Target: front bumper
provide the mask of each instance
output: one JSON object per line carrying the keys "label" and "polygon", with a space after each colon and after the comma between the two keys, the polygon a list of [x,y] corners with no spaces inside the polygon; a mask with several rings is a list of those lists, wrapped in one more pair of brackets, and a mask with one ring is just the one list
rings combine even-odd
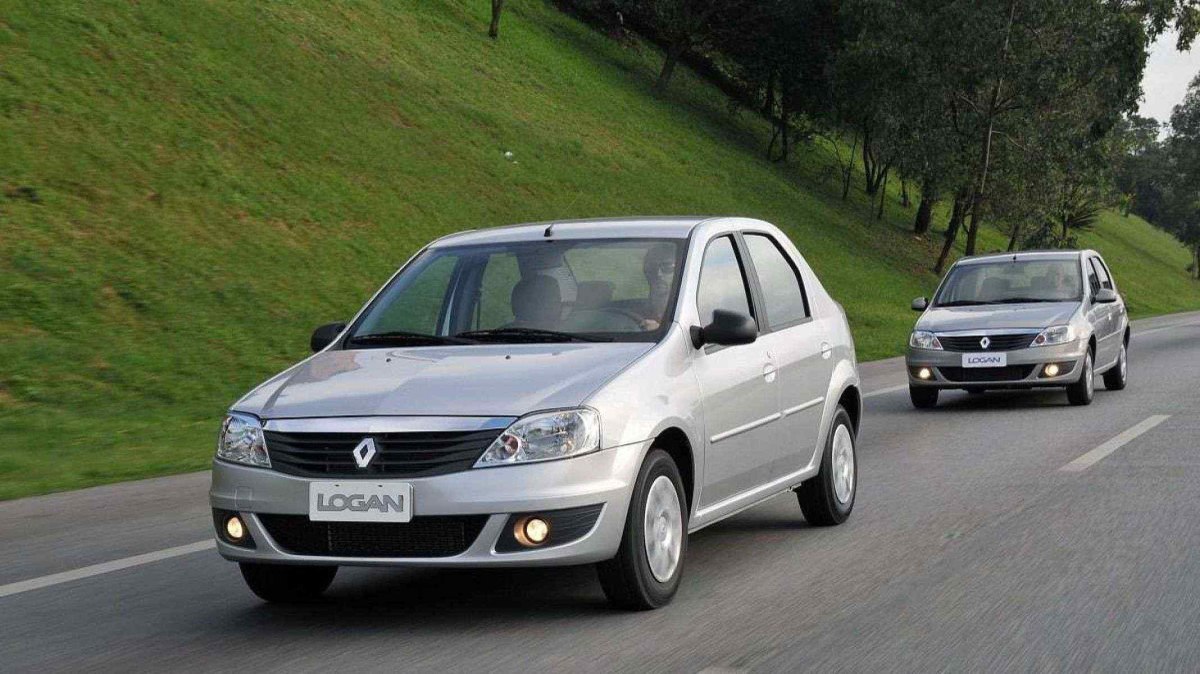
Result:
{"label": "front bumper", "polygon": [[[294,554],[272,537],[260,514],[308,515],[310,479],[283,474],[272,470],[214,461],[210,502],[213,508],[240,513],[254,548],[235,546],[217,537],[217,550],[224,558],[235,561],[289,564],[388,566],[529,566],[586,564],[612,558],[620,543],[637,472],[650,440],[564,460],[472,470],[423,478],[394,478],[413,485],[412,505],[414,517],[486,515],[483,527],[462,553],[447,556],[397,557],[370,557]],[[561,545],[510,552],[497,550],[497,545],[505,536],[511,514],[556,511],[602,505],[593,527],[583,536]]]}
{"label": "front bumper", "polygon": [[[909,382],[912,386],[945,389],[974,388],[1003,388],[1064,387],[1078,380],[1087,350],[1087,342],[1074,342],[1067,344],[1006,351],[1007,367],[1002,369],[984,368],[962,368],[962,351],[927,350],[909,347],[905,358]],[[1054,377],[1043,376],[1045,366],[1051,363],[1059,364],[1060,372]],[[918,378],[917,373],[923,368],[928,368],[933,376],[929,379]]]}

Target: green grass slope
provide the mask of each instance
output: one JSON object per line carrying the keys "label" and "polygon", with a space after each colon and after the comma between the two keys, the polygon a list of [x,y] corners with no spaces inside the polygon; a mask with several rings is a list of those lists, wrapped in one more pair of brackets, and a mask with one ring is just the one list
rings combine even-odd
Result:
{"label": "green grass slope", "polygon": [[[912,215],[890,196],[882,222],[859,196],[847,204],[837,199],[828,157],[815,145],[787,167],[761,160],[766,126],[749,114],[732,111],[717,91],[683,72],[665,100],[648,94],[657,56],[647,47],[617,44],[539,2],[516,3],[506,15],[498,43],[484,37],[486,3],[446,0],[411,3],[362,2],[346,7],[320,2],[70,3],[0,0],[0,499],[204,467],[209,462],[219,415],[241,392],[304,355],[312,326],[348,316],[420,244],[447,231],[530,220],[604,215],[694,213],[741,214],[766,218],[785,228],[850,314],[863,358],[898,354],[913,319],[907,303],[937,282],[927,271],[937,240],[916,240],[903,231]],[[1106,252],[1136,311],[1146,313],[1200,307],[1200,290],[1183,274],[1187,253],[1137,219],[1108,218],[1086,242]]]}

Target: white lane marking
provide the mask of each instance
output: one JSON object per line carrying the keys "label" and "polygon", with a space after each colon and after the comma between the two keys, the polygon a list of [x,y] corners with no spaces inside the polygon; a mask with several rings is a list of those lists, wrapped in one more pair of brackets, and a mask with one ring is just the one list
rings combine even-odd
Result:
{"label": "white lane marking", "polygon": [[1170,415],[1154,415],[1080,456],[1058,469],[1064,472],[1082,472],[1135,439],[1168,419]]}
{"label": "white lane marking", "polygon": [[8,584],[0,587],[0,598],[125,569],[215,548],[215,542],[212,538],[205,540],[135,556],[114,560],[76,569]]}
{"label": "white lane marking", "polygon": [[903,384],[895,386],[873,391],[866,393],[862,396],[864,399],[895,392],[909,388],[907,384]]}
{"label": "white lane marking", "polygon": [[1181,327],[1193,327],[1200,326],[1200,324],[1194,323],[1179,323],[1181,324],[1176,324],[1159,327],[1146,330],[1133,332],[1131,337],[1139,337],[1148,335],[1163,331]]}

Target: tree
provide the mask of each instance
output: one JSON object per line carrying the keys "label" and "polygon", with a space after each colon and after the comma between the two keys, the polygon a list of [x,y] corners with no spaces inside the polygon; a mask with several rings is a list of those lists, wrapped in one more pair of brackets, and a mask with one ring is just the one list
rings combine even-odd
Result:
{"label": "tree", "polygon": [[1174,108],[1170,121],[1171,133],[1166,144],[1166,156],[1168,160],[1168,173],[1165,187],[1163,220],[1167,229],[1192,251],[1192,273],[1194,278],[1200,279],[1200,74],[1190,84],[1188,93],[1183,102]]}
{"label": "tree", "polygon": [[505,0],[491,0],[491,20],[488,33],[489,37],[493,39],[498,39],[500,21],[504,6]]}

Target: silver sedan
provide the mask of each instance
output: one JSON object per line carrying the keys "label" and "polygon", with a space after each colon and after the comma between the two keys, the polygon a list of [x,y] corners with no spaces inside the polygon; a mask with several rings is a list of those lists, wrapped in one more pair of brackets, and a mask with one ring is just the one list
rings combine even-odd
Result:
{"label": "silver sedan", "polygon": [[788,238],[767,222],[740,218],[661,218],[541,223],[463,233],[436,240],[418,253],[348,322],[325,325],[311,336],[315,354],[263,383],[233,404],[221,428],[210,493],[218,552],[239,564],[250,589],[268,601],[302,600],[322,593],[342,565],[453,566],[533,566],[595,563],[606,595],[623,608],[654,608],[671,600],[681,579],[689,534],[784,491],[795,490],[805,519],[816,525],[838,525],[851,514],[857,489],[856,437],[862,408],[854,346],[844,313]]}
{"label": "silver sedan", "polygon": [[1128,374],[1127,350],[1130,335],[1126,309],[1107,264],[1095,250],[1005,254],[966,258],[955,264],[941,283],[932,302],[920,297],[912,302],[912,309],[923,312],[911,334],[906,359],[912,404],[919,408],[935,407],[941,389],[964,389],[972,394],[998,388],[1065,387],[1070,403],[1083,406],[1092,402],[1097,374],[1102,377],[1107,390],[1124,389]]}

